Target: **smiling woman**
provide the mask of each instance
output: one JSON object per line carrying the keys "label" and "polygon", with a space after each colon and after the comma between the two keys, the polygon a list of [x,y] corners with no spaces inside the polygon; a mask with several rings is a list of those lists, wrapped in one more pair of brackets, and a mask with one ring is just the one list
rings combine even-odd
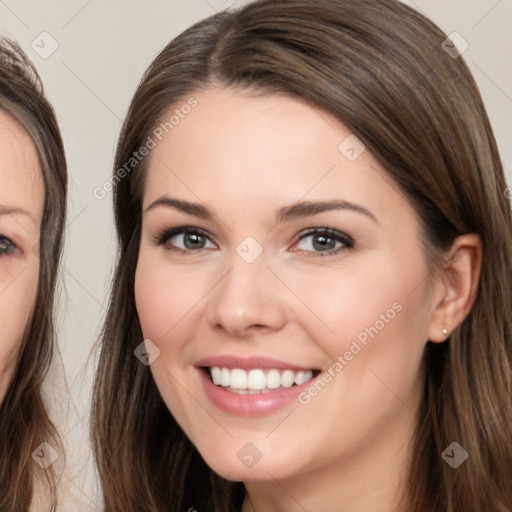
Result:
{"label": "smiling woman", "polygon": [[106,510],[198,510],[202,511],[443,512],[509,511],[512,506],[511,358],[512,306],[512,223],[503,170],[480,94],[463,60],[444,50],[445,34],[417,12],[393,0],[261,0],[202,21],[173,40],[152,63],[135,94],[120,137],[114,168],[118,170],[176,108],[194,98],[196,105],[115,188],[115,212],[120,251],[95,386],[92,427]]}
{"label": "smiling woman", "polygon": [[54,344],[53,311],[54,294],[65,217],[67,176],[63,145],[53,110],[45,98],[37,72],[17,44],[2,38],[0,44],[0,235],[0,420],[0,511],[56,510],[56,476],[51,464],[62,452],[58,434],[50,419],[41,395],[42,382],[49,368]]}

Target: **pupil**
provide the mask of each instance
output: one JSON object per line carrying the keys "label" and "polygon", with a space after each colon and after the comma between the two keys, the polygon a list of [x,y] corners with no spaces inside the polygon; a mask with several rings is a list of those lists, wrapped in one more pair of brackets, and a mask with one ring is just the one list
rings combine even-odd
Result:
{"label": "pupil", "polygon": [[185,245],[188,249],[193,249],[198,247],[199,245],[200,249],[204,244],[204,238],[201,234],[190,233],[186,235],[184,239]]}
{"label": "pupil", "polygon": [[334,249],[335,247],[335,240],[332,238],[322,235],[317,235],[313,240],[313,245],[316,250]]}

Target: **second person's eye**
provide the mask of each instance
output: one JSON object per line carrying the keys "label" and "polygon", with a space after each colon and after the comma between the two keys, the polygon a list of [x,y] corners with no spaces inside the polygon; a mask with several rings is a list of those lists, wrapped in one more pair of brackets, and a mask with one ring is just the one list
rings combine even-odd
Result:
{"label": "second person's eye", "polygon": [[5,255],[10,255],[14,253],[16,251],[17,247],[10,239],[2,235],[0,235],[0,256]]}

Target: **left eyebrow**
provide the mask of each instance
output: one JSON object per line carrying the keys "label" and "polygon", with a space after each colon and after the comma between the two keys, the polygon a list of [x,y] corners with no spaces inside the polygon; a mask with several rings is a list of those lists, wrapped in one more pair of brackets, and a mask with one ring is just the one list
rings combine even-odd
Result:
{"label": "left eyebrow", "polygon": [[364,207],[342,200],[332,200],[334,201],[320,202],[300,202],[281,208],[276,211],[276,221],[281,222],[304,217],[321,213],[328,211],[339,210],[350,210],[364,215],[372,219],[375,223],[379,224],[375,215]]}

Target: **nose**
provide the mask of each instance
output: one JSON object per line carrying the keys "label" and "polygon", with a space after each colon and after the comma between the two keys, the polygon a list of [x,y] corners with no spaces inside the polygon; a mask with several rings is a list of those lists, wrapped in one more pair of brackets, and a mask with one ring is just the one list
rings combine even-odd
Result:
{"label": "nose", "polygon": [[212,328],[223,332],[234,338],[246,338],[256,334],[263,334],[278,330],[283,327],[287,320],[286,293],[280,289],[280,282],[272,272],[267,268],[264,258],[260,257],[257,261],[249,264],[235,254],[232,267],[216,286],[209,295],[210,299],[206,311],[207,320]]}

